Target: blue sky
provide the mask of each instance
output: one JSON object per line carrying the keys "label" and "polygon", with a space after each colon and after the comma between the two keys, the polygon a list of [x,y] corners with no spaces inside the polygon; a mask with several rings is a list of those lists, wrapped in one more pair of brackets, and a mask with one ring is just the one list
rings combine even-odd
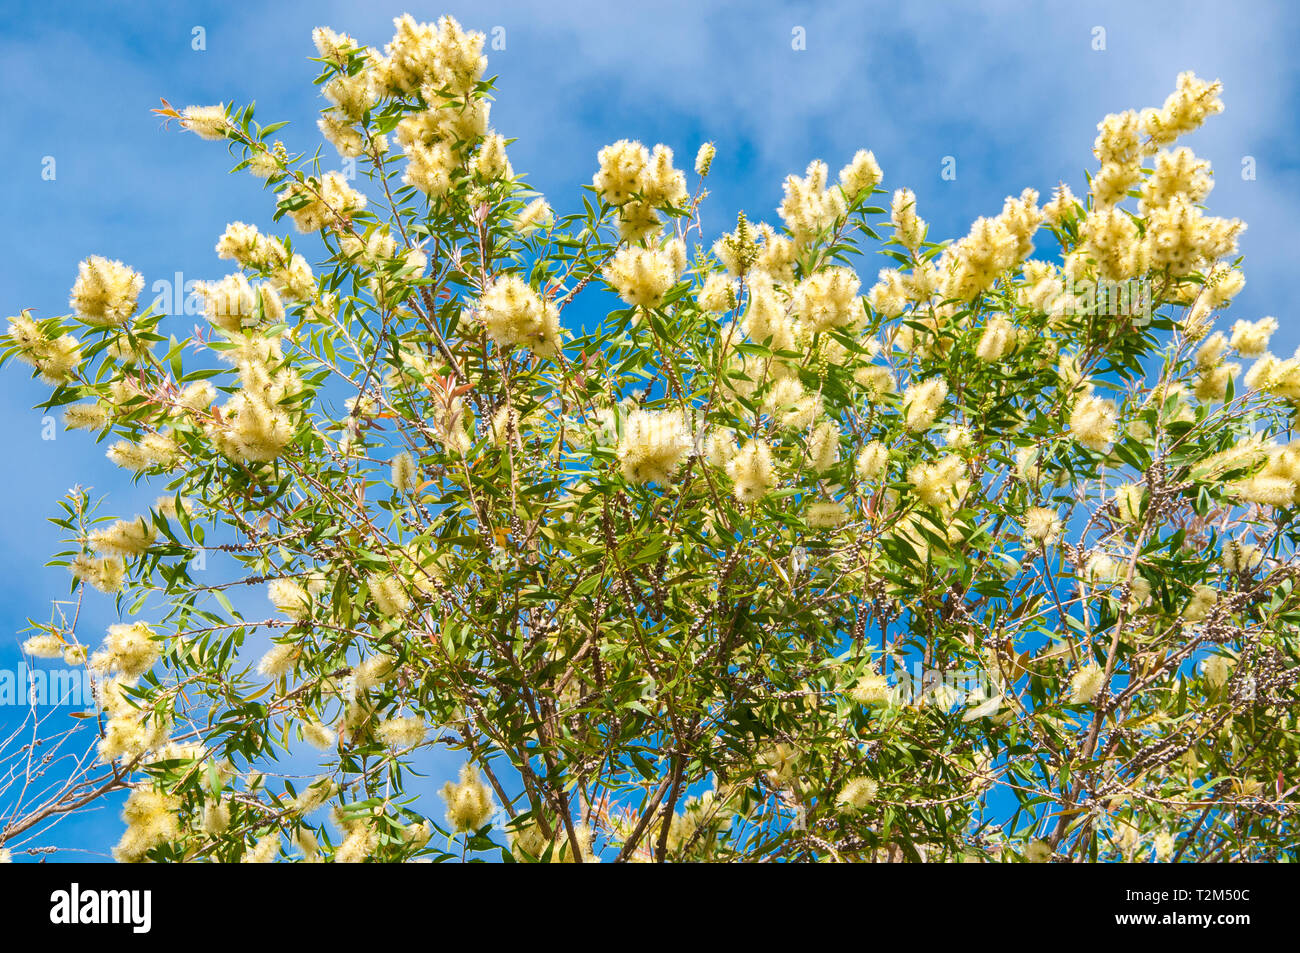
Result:
{"label": "blue sky", "polygon": [[[512,138],[511,161],[560,210],[571,210],[603,144],[625,137],[670,144],[686,167],[702,140],[718,144],[704,229],[712,235],[732,226],[737,209],[773,221],[783,177],[822,157],[836,170],[859,148],[873,149],[885,171],[885,188],[912,187],[934,238],[960,236],[975,216],[998,212],[1004,197],[1030,185],[1046,195],[1062,179],[1081,193],[1096,124],[1104,113],[1162,103],[1181,69],[1224,80],[1227,110],[1187,143],[1215,165],[1212,212],[1245,218],[1246,289],[1233,304],[1230,317],[1278,317],[1275,351],[1290,353],[1300,341],[1286,292],[1296,266],[1295,223],[1300,221],[1300,132],[1296,129],[1300,17],[1288,3],[868,3],[768,4],[748,3],[382,3],[10,4],[0,14],[0,83],[7,92],[0,156],[0,191],[7,221],[0,258],[0,288],[6,315],[30,306],[41,316],[63,313],[78,261],[94,252],[121,259],[146,274],[146,287],[179,271],[189,280],[222,276],[212,245],[230,220],[269,226],[272,203],[252,177],[225,175],[231,163],[222,147],[162,128],[150,111],[163,96],[176,105],[256,100],[260,121],[292,120],[281,134],[292,148],[316,148],[311,28],[324,23],[375,46],[387,42],[393,16],[408,11],[423,20],[450,12],[472,29],[504,28],[505,50],[490,51],[489,72],[500,76],[492,125]],[[67,574],[41,565],[59,542],[47,520],[64,489],[78,482],[113,494],[110,511],[126,516],[154,500],[156,489],[131,486],[82,433],[43,440],[40,416],[29,409],[49,392],[15,365],[0,371],[0,425],[8,458],[0,498],[0,669],[17,665],[17,631],[67,592]],[[59,843],[103,852],[118,836],[120,823],[106,811],[60,828]],[[89,625],[112,622],[109,600],[99,597],[86,616]],[[433,784],[453,775],[457,757],[435,763]],[[946,156],[956,160],[955,181],[939,176]],[[203,28],[205,50],[191,48],[195,27]],[[1255,179],[1240,173],[1246,156],[1254,158]],[[48,156],[54,159],[56,178],[42,179]],[[0,731],[15,712],[0,708]],[[791,48],[798,27],[806,48]]]}

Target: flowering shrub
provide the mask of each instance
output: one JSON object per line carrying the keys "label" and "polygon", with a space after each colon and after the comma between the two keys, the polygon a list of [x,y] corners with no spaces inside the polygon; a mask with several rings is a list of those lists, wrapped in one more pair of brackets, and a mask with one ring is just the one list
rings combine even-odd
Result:
{"label": "flowering shrub", "polygon": [[[263,179],[297,238],[233,222],[215,245],[234,273],[200,288],[206,326],[187,337],[140,300],[144,278],[122,262],[94,256],[81,264],[66,317],[14,316],[4,346],[54,387],[47,403],[162,494],[151,511],[109,520],[79,491],[65,501],[66,563],[85,599],[115,597],[124,620],[85,648],[74,624],[43,625],[26,650],[91,668],[103,793],[130,786],[117,859],[394,861],[496,851],[513,860],[842,860],[1271,859],[1294,851],[1296,562],[1300,445],[1287,442],[1300,391],[1300,360],[1268,353],[1274,318],[1213,327],[1244,281],[1235,249],[1244,223],[1207,214],[1210,166],[1176,141],[1222,109],[1219,86],[1185,72],[1162,107],[1105,117],[1086,194],[1021,192],[955,242],[935,242],[910,189],[882,199],[883,170],[862,150],[834,177],[820,160],[787,179],[778,218],[706,238],[698,221],[714,147],[701,146],[690,176],[669,148],[622,140],[603,149],[579,213],[559,216],[517,176],[490,118],[482,35],[402,17],[383,53],[323,27],[314,32],[326,100],[318,126],[355,177],[290,152],[243,107],[164,109],[184,129],[228,147],[241,170]],[[407,783],[436,744],[464,752],[465,766],[428,817]],[[319,748],[317,779],[277,777],[277,758]],[[565,317],[578,296],[612,306],[594,328]],[[869,250],[890,265],[864,287]],[[43,819],[11,821],[0,843]]]}

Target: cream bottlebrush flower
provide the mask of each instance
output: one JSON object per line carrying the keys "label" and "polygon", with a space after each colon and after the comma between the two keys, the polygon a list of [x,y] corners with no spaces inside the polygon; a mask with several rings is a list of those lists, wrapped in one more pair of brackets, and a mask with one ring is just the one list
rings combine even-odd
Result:
{"label": "cream bottlebrush flower", "polygon": [[[541,860],[547,849],[554,844],[554,840],[548,841],[540,827],[534,820],[520,826],[512,828],[507,831],[511,852],[517,862],[526,862],[532,860]],[[560,856],[564,845],[563,844],[554,850],[552,862],[562,862]]]}
{"label": "cream bottlebrush flower", "polygon": [[858,704],[869,707],[883,706],[888,704],[890,696],[890,689],[887,679],[882,675],[874,671],[869,671],[857,679],[847,693],[850,699]]}
{"label": "cream bottlebrush flower", "polygon": [[772,415],[778,424],[790,430],[807,430],[822,413],[823,403],[822,394],[808,394],[796,377],[785,377],[780,379],[763,400],[763,409]]}
{"label": "cream bottlebrush flower", "polygon": [[634,483],[668,483],[674,471],[693,449],[693,442],[681,412],[672,410],[656,411],[634,410],[626,419],[617,452],[620,469],[625,479]]}
{"label": "cream bottlebrush flower", "polygon": [[712,142],[705,142],[699,148],[695,160],[694,167],[696,174],[703,177],[708,175],[713,161],[716,154],[716,148]]}
{"label": "cream bottlebrush flower", "polygon": [[948,394],[948,386],[942,378],[933,378],[926,381],[912,385],[905,390],[903,396],[904,419],[906,427],[912,432],[921,432],[927,430],[933,425]]}
{"label": "cream bottlebrush flower", "polygon": [[1089,664],[1078,671],[1071,679],[1071,702],[1075,704],[1087,704],[1094,700],[1101,691],[1105,680],[1104,669],[1095,664]]}
{"label": "cream bottlebrush flower", "polygon": [[335,108],[340,115],[353,122],[359,122],[375,102],[375,90],[368,75],[364,72],[353,75],[339,74],[324,85],[322,92]]}
{"label": "cream bottlebrush flower", "polygon": [[[177,498],[171,495],[164,495],[157,498],[154,503],[154,509],[161,516],[169,520],[179,519]],[[192,514],[194,509],[192,501],[186,497],[181,497],[179,504],[179,509],[183,509],[186,514]]]}
{"label": "cream bottlebrush flower", "polygon": [[427,734],[427,725],[424,719],[418,716],[411,716],[386,719],[380,722],[378,729],[379,736],[388,746],[398,749],[410,748],[421,743]]}
{"label": "cream bottlebrush flower", "polygon": [[1045,204],[1042,210],[1047,220],[1054,225],[1060,225],[1065,218],[1074,216],[1081,206],[1078,200],[1067,185],[1060,183],[1054,191],[1052,200]]}
{"label": "cream bottlebrush flower", "polygon": [[870,307],[885,318],[899,317],[906,309],[910,300],[907,286],[901,273],[895,269],[882,269],[878,275],[878,282],[868,291],[867,300]]}
{"label": "cream bottlebrush flower", "polygon": [[1151,138],[1151,145],[1146,147],[1151,151],[1199,128],[1208,116],[1222,112],[1224,107],[1219,95],[1222,87],[1219,81],[1201,81],[1191,70],[1179,74],[1176,89],[1166,99],[1162,109],[1148,108],[1140,113],[1141,129]]}
{"label": "cream bottlebrush flower", "polygon": [[851,201],[875,188],[883,180],[883,173],[873,153],[867,150],[858,150],[850,162],[838,173],[841,187],[846,197]]}
{"label": "cream bottlebrush flower", "polygon": [[268,462],[279,457],[292,438],[293,426],[290,416],[271,396],[242,391],[235,394],[220,410],[221,423],[213,424],[204,429],[219,451],[231,459],[246,462]]}
{"label": "cream bottlebrush flower", "polygon": [[795,350],[798,331],[782,299],[774,286],[770,277],[760,272],[755,272],[751,275],[747,307],[741,323],[746,334],[753,343],[765,344],[775,350]]}
{"label": "cream bottlebrush flower", "polygon": [[1272,354],[1267,352],[1253,364],[1244,377],[1244,382],[1248,388],[1258,390],[1293,401],[1300,397],[1300,357],[1282,361]]}
{"label": "cream bottlebrush flower", "polygon": [[999,362],[1014,351],[1017,343],[1017,331],[1005,314],[996,314],[991,316],[976,348],[976,355],[979,360],[988,363]]}
{"label": "cream bottlebrush flower", "polygon": [[697,299],[700,307],[704,310],[713,313],[721,313],[729,311],[736,307],[738,291],[738,283],[730,279],[724,274],[715,272],[708,275],[700,292]]}
{"label": "cream bottlebrush flower", "polygon": [[1026,511],[1023,525],[1026,536],[1039,545],[1048,546],[1055,544],[1060,538],[1063,528],[1062,523],[1056,510],[1044,507],[1031,507]]}
{"label": "cream bottlebrush flower", "polygon": [[476,767],[467,762],[460,770],[458,783],[446,782],[440,793],[447,805],[447,821],[456,833],[477,831],[489,821],[495,809],[490,788],[481,778]]}
{"label": "cream bottlebrush flower", "polygon": [[836,805],[841,812],[854,812],[864,810],[876,797],[878,790],[878,784],[874,779],[866,777],[858,777],[847,782],[836,797]]}
{"label": "cream bottlebrush flower", "polygon": [[[1080,243],[1077,254],[1094,261],[1099,278],[1118,281],[1133,277],[1145,270],[1147,249],[1140,239],[1138,227],[1126,213],[1116,208],[1098,207],[1089,213],[1079,227]],[[1067,274],[1071,262],[1067,260]]]}
{"label": "cream bottlebrush flower", "polygon": [[432,199],[437,199],[451,191],[451,177],[456,169],[456,157],[450,146],[441,142],[428,146],[423,143],[416,142],[407,147],[407,168],[402,180],[406,185],[415,187]]}
{"label": "cream bottlebrush flower", "polygon": [[874,402],[885,396],[892,395],[896,390],[896,382],[892,371],[887,367],[876,365],[868,365],[854,370],[854,381],[865,390],[868,401]]}
{"label": "cream bottlebrush flower", "polygon": [[1115,439],[1116,411],[1113,402],[1088,394],[1080,397],[1074,406],[1069,419],[1070,434],[1075,441],[1088,448],[1104,453]]}
{"label": "cream bottlebrush flower", "polygon": [[1208,684],[1213,688],[1218,688],[1223,686],[1231,675],[1235,664],[1234,659],[1221,655],[1211,655],[1203,660],[1201,664],[1201,670]]}
{"label": "cream bottlebrush flower", "polygon": [[1300,495],[1300,487],[1294,479],[1286,476],[1260,473],[1247,478],[1229,483],[1224,488],[1227,494],[1244,502],[1267,506],[1288,507],[1294,505]]}
{"label": "cream bottlebrush flower", "polygon": [[171,470],[177,463],[178,447],[173,439],[163,434],[148,434],[135,444],[128,441],[119,441],[111,446],[106,453],[107,458],[117,466],[139,473],[156,467],[165,470]]}
{"label": "cream bottlebrush flower", "polygon": [[629,202],[641,186],[643,173],[650,160],[650,154],[640,142],[621,140],[601,149],[598,154],[599,169],[593,180],[593,185],[602,200],[610,205],[619,206]]}
{"label": "cream bottlebrush flower", "polygon": [[924,240],[928,226],[916,213],[916,197],[910,189],[900,188],[894,194],[891,205],[891,222],[894,227],[894,239],[911,251],[916,251]]}
{"label": "cream bottlebrush flower", "polygon": [[689,197],[684,174],[673,167],[673,151],[667,145],[657,144],[650,155],[648,163],[642,172],[640,190],[643,200],[652,206],[659,207],[671,206],[678,207],[685,205]]}
{"label": "cream bottlebrush flower", "polygon": [[932,463],[921,463],[914,466],[907,472],[908,480],[913,486],[918,497],[927,505],[947,509],[957,503],[970,487],[970,480],[965,477],[966,465],[962,458],[953,454],[947,454]]}
{"label": "cream bottlebrush flower", "polygon": [[618,226],[620,240],[631,245],[647,241],[662,232],[663,225],[653,205],[644,201],[633,201],[619,207],[618,212]]}
{"label": "cream bottlebrush flower", "polygon": [[197,289],[204,302],[205,316],[217,327],[231,335],[264,322],[273,324],[284,320],[284,307],[276,291],[269,285],[253,287],[242,273],[235,273],[215,283],[201,283]]}
{"label": "cream bottlebrush flower", "polygon": [[428,24],[418,24],[408,14],[393,21],[397,29],[392,42],[384,48],[389,55],[387,73],[406,82],[400,85],[404,92],[411,92],[415,86],[422,86],[427,91],[437,90],[452,97],[466,98],[482,77],[487,65],[487,59],[482,52],[485,36],[482,32],[464,30],[456,19],[450,16],[439,17],[436,31]]}
{"label": "cream bottlebrush flower", "polygon": [[223,105],[211,106],[187,106],[181,112],[180,124],[184,128],[193,132],[201,138],[212,141],[225,138],[231,127]]}
{"label": "cream bottlebrush flower", "polygon": [[418,474],[414,458],[410,452],[402,451],[394,456],[390,462],[391,481],[396,493],[410,495],[414,493],[418,486]]}
{"label": "cream bottlebrush flower", "polygon": [[472,173],[479,179],[486,182],[512,177],[512,170],[506,155],[505,138],[495,132],[486,136],[481,143],[479,151],[472,160],[470,166]]}
{"label": "cream bottlebrush flower", "polygon": [[283,452],[293,435],[293,423],[285,404],[301,391],[301,384],[292,368],[285,362],[279,337],[239,337],[232,340],[236,347],[223,353],[223,358],[235,364],[243,386],[204,426],[205,433],[221,453],[234,460],[245,462],[267,462],[275,459]]}
{"label": "cream bottlebrush flower", "polygon": [[796,289],[791,308],[810,332],[824,331],[837,327],[848,327],[864,315],[857,295],[861,282],[851,269],[839,265],[816,273],[801,282]]}
{"label": "cream bottlebrush flower", "polygon": [[348,820],[339,825],[345,830],[345,837],[334,853],[333,862],[347,864],[366,862],[378,847],[379,833],[367,821]]}
{"label": "cream bottlebrush flower", "polygon": [[710,433],[704,443],[703,454],[704,458],[710,465],[723,470],[727,465],[737,454],[739,450],[734,433],[727,428]]}
{"label": "cream bottlebrush flower", "polygon": [[1205,620],[1219,600],[1221,594],[1214,587],[1203,584],[1198,584],[1193,587],[1192,596],[1182,614],[1183,618],[1189,622],[1200,622]]}
{"label": "cream bottlebrush flower", "polygon": [[110,624],[104,643],[91,659],[91,666],[102,673],[116,673],[127,678],[134,678],[150,670],[161,655],[161,644],[150,627],[143,622]]}
{"label": "cream bottlebrush flower", "polygon": [[434,829],[428,820],[407,824],[402,830],[401,835],[404,842],[412,848],[419,849],[429,842]]}
{"label": "cream bottlebrush flower", "polygon": [[526,234],[535,229],[545,227],[551,224],[554,218],[552,209],[544,198],[538,197],[529,203],[519,214],[514,224],[520,234]]}
{"label": "cream bottlebrush flower", "polygon": [[47,633],[31,637],[24,641],[22,647],[23,652],[37,658],[59,658],[64,654],[65,644],[57,635]]}
{"label": "cream bottlebrush flower", "polygon": [[1162,152],[1157,157],[1153,173],[1142,183],[1139,212],[1145,215],[1152,209],[1167,207],[1174,198],[1183,198],[1194,203],[1200,203],[1214,187],[1209,161],[1197,159],[1190,149],[1182,147],[1175,150]]}
{"label": "cream bottlebrush flower", "polygon": [[964,301],[972,299],[990,288],[999,277],[1028,257],[1033,249],[1033,234],[1043,219],[1043,213],[1036,208],[1037,192],[1027,188],[1019,198],[1007,197],[1002,213],[998,217],[977,219],[966,237],[949,246],[940,257],[938,266],[942,279],[941,293],[945,297]]}
{"label": "cream bottlebrush flower", "polygon": [[1168,862],[1172,856],[1176,845],[1173,835],[1166,831],[1163,831],[1156,834],[1153,840],[1153,848],[1154,856],[1156,861],[1162,863]]}
{"label": "cream bottlebrush flower", "polygon": [[128,797],[121,816],[128,826],[121,839],[112,851],[114,859],[119,862],[135,862],[143,859],[148,851],[179,836],[178,811],[181,805],[177,798],[145,787],[139,787],[134,789]]}
{"label": "cream bottlebrush flower", "polygon": [[310,827],[302,826],[294,830],[291,836],[293,845],[303,853],[303,861],[311,863],[321,862],[320,849],[320,844],[315,832]]}
{"label": "cream bottlebrush flower", "polygon": [[350,187],[339,173],[329,172],[319,179],[311,178],[305,184],[295,181],[287,185],[281,194],[281,205],[293,221],[298,231],[305,234],[317,231],[366,208],[367,200],[363,194]]}
{"label": "cream bottlebrush flower", "polygon": [[124,560],[119,557],[95,557],[82,554],[73,558],[69,566],[70,571],[76,579],[88,583],[100,592],[111,594],[121,591],[125,578],[126,568]]}
{"label": "cream bottlebrush flower", "polygon": [[828,168],[822,160],[815,160],[808,165],[804,178],[789,175],[783,184],[784,196],[778,212],[797,243],[802,244],[808,242],[820,232],[828,228],[848,210],[844,193],[840,188],[827,188]]}
{"label": "cream bottlebrush flower", "polygon": [[[270,277],[271,284],[285,300],[293,302],[311,302],[318,291],[310,265],[301,254],[294,254],[287,265],[273,267]],[[333,313],[337,309],[335,296],[328,294],[322,294],[319,304],[314,304],[308,312],[309,315],[319,312]]]}
{"label": "cream bottlebrush flower", "polygon": [[324,725],[313,722],[306,722],[301,727],[303,738],[314,747],[323,750],[333,749],[337,741],[337,737],[333,731]]}
{"label": "cream bottlebrush flower", "polygon": [[1259,358],[1267,352],[1269,340],[1278,327],[1277,319],[1270,317],[1265,317],[1255,322],[1240,320],[1235,323],[1232,329],[1230,344],[1243,358]]}
{"label": "cream bottlebrush flower", "polygon": [[795,746],[787,742],[779,742],[760,753],[758,763],[766,767],[765,774],[770,784],[775,787],[787,787],[794,778],[800,761],[800,752]]}
{"label": "cream bottlebrush flower", "polygon": [[215,402],[217,394],[215,387],[208,381],[196,381],[185,386],[176,400],[180,405],[190,411],[205,411]]}
{"label": "cream bottlebrush flower", "polygon": [[100,327],[121,327],[136,313],[139,295],[144,285],[143,276],[119,261],[112,261],[97,255],[80,262],[77,279],[71,291],[70,306],[80,320],[89,325]]}
{"label": "cream bottlebrush flower", "polygon": [[1084,567],[1084,574],[1087,579],[1099,585],[1113,585],[1119,582],[1123,574],[1123,568],[1117,560],[1108,554],[1101,552],[1094,552],[1088,559]]}
{"label": "cream bottlebrush flower", "polygon": [[848,514],[843,504],[837,501],[820,500],[810,504],[806,516],[808,527],[816,529],[829,529],[837,527],[847,519]]}
{"label": "cream bottlebrush flower", "polygon": [[1232,363],[1219,365],[1203,372],[1198,377],[1193,392],[1196,399],[1203,402],[1220,402],[1225,399],[1228,386],[1240,370],[1240,365]]}
{"label": "cream bottlebrush flower", "polygon": [[1135,524],[1141,520],[1141,508],[1143,500],[1143,492],[1140,486],[1129,483],[1125,483],[1115,489],[1114,502],[1121,521],[1126,523]]}
{"label": "cream bottlebrush flower", "polygon": [[268,586],[268,598],[277,609],[294,619],[299,620],[309,617],[311,609],[311,595],[299,584],[292,579],[279,578],[271,581]]}
{"label": "cream bottlebrush flower", "polygon": [[504,449],[513,434],[519,440],[521,433],[521,428],[534,422],[528,419],[521,420],[517,410],[508,404],[503,404],[493,412],[490,422],[490,431],[493,444]]}
{"label": "cream bottlebrush flower", "polygon": [[559,312],[552,302],[543,300],[539,294],[518,276],[508,274],[497,277],[481,298],[478,311],[479,317],[492,340],[501,347],[518,346],[526,347],[539,357],[550,358],[556,354],[559,343]]}
{"label": "cream bottlebrush flower", "polygon": [[140,758],[151,749],[156,749],[164,745],[172,727],[171,721],[164,717],[150,716],[148,712],[129,709],[111,715],[104,727],[104,733],[97,747],[97,752],[101,762],[108,764],[120,759],[129,760]]}
{"label": "cream bottlebrush flower", "polygon": [[252,847],[246,850],[240,859],[240,863],[252,863],[261,864],[274,862],[279,853],[281,842],[280,836],[277,832],[258,839]]}
{"label": "cream bottlebrush flower", "polygon": [[1195,364],[1198,370],[1204,371],[1209,370],[1220,364],[1229,347],[1228,338],[1221,332],[1215,332],[1214,334],[1206,338],[1197,350],[1195,357]]}
{"label": "cream bottlebrush flower", "polygon": [[293,803],[293,809],[300,815],[306,816],[316,810],[338,793],[338,788],[335,782],[326,777],[316,778],[311,785],[299,792]]}
{"label": "cream bottlebrush flower", "polygon": [[264,677],[274,679],[287,675],[294,670],[301,653],[299,647],[292,643],[275,643],[260,659],[257,666],[258,673]]}
{"label": "cream bottlebrush flower", "polygon": [[230,806],[221,800],[208,801],[204,808],[201,819],[200,826],[204,833],[214,837],[224,832],[229,826],[231,818]]}
{"label": "cream bottlebrush flower", "polygon": [[605,280],[624,302],[631,306],[651,308],[657,307],[674,284],[679,271],[672,252],[668,249],[626,247],[620,250],[602,273]]}
{"label": "cream bottlebrush flower", "polygon": [[947,446],[955,451],[969,450],[973,446],[974,436],[969,426],[954,424],[948,428],[944,436],[944,440]]}
{"label": "cream bottlebrush flower", "polygon": [[366,577],[372,603],[383,617],[392,617],[402,614],[410,608],[412,601],[400,580],[393,575],[375,573]]}
{"label": "cream bottlebrush flower", "polygon": [[789,284],[794,280],[794,266],[797,253],[797,249],[793,241],[787,237],[777,234],[771,225],[760,222],[756,228],[761,241],[757,249],[757,256],[754,262],[755,267],[771,277],[774,282]]}
{"label": "cream bottlebrush flower", "polygon": [[1214,266],[1207,275],[1201,301],[1197,302],[1206,312],[1227,306],[1234,297],[1242,291],[1246,282],[1241,269],[1233,268],[1224,263],[1219,263]]}
{"label": "cream bottlebrush flower", "polygon": [[751,440],[744,445],[726,465],[727,476],[732,480],[736,499],[742,503],[754,503],[767,494],[775,485],[775,476],[771,450],[768,444],[761,440]]}
{"label": "cream bottlebrush flower", "polygon": [[346,65],[349,54],[359,48],[356,40],[347,34],[339,34],[329,27],[315,27],[312,32],[313,42],[321,58],[336,66],[342,66]]}
{"label": "cream bottlebrush flower", "polygon": [[112,556],[123,557],[139,555],[147,551],[156,539],[157,531],[149,520],[142,515],[133,519],[116,521],[105,528],[92,531],[87,538],[88,545],[97,553]]}
{"label": "cream bottlebrush flower", "polygon": [[10,319],[8,332],[16,347],[15,356],[37,369],[42,379],[51,384],[61,384],[71,380],[82,361],[79,339],[67,333],[55,339],[48,338],[37,323],[24,314]]}
{"label": "cream bottlebrush flower", "polygon": [[737,278],[744,276],[754,264],[760,252],[753,228],[742,211],[738,216],[737,228],[732,232],[723,234],[712,246],[712,252],[724,266],[728,275]]}
{"label": "cream bottlebrush flower", "polygon": [[1225,569],[1229,572],[1250,572],[1260,567],[1263,562],[1264,554],[1257,545],[1236,540],[1228,540],[1224,545],[1222,553],[1222,561]]}
{"label": "cream bottlebrush flower", "polygon": [[366,142],[358,128],[346,118],[341,118],[332,111],[323,114],[317,121],[317,127],[324,139],[332,145],[342,158],[355,158],[362,155],[366,150]]}
{"label": "cream bottlebrush flower", "polygon": [[808,441],[807,452],[809,465],[816,473],[823,473],[836,465],[840,458],[840,442],[842,434],[839,424],[833,420],[825,420],[814,429]]}
{"label": "cream bottlebrush flower", "polygon": [[859,453],[855,463],[855,471],[862,480],[871,480],[885,472],[889,459],[889,450],[881,441],[871,441]]}
{"label": "cream bottlebrush flower", "polygon": [[1047,863],[1051,860],[1053,853],[1051,846],[1045,841],[1038,839],[1033,839],[1026,847],[1024,853],[1025,860],[1029,863]]}
{"label": "cream bottlebrush flower", "polygon": [[354,671],[355,683],[359,689],[366,689],[374,687],[387,681],[395,676],[398,670],[396,661],[392,656],[385,654],[380,654],[371,657],[358,664]]}
{"label": "cream bottlebrush flower", "polygon": [[1217,482],[1217,478],[1231,471],[1253,467],[1267,457],[1270,447],[1259,435],[1253,434],[1242,439],[1226,450],[1206,457],[1192,468],[1192,478],[1201,482]]}
{"label": "cream bottlebrush flower", "polygon": [[282,142],[276,141],[273,148],[264,148],[256,149],[250,157],[246,168],[250,175],[263,180],[269,179],[286,168],[287,164],[287,157]]}

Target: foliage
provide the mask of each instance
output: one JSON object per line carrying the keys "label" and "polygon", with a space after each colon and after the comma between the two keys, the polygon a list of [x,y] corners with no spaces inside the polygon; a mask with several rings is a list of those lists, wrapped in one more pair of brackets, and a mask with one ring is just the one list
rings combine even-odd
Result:
{"label": "foliage", "polygon": [[[710,243],[698,223],[713,147],[700,149],[692,191],[666,146],[610,145],[577,213],[556,216],[509,166],[506,140],[490,129],[481,35],[404,18],[384,54],[322,28],[315,35],[327,108],[319,125],[356,177],[322,171],[321,156],[290,155],[248,106],[160,111],[204,138],[225,142],[241,170],[263,177],[300,240],[233,223],[216,248],[241,269],[199,291],[210,328],[178,339],[160,309],[137,306],[143,279],[118,261],[83,262],[67,317],[14,317],[5,346],[49,381],[68,424],[96,433],[116,462],[164,489],[151,512],[111,522],[83,491],[70,495],[62,518],[79,599],[112,593],[125,620],[90,654],[66,620],[42,627],[28,651],[89,665],[97,682],[99,749],[113,787],[131,786],[120,860],[439,859],[476,854],[522,860],[1276,859],[1294,850],[1297,449],[1287,443],[1300,385],[1300,362],[1266,354],[1272,318],[1210,333],[1242,281],[1235,249],[1241,223],[1205,214],[1209,166],[1171,143],[1220,109],[1218,85],[1184,74],[1164,107],[1106,117],[1087,195],[1022,193],[957,242],[933,243],[908,189],[884,203],[874,156],[859,152],[834,182],[820,161],[786,182],[779,226],[748,222]],[[423,817],[409,784],[436,744],[465,752],[444,816]],[[323,749],[316,780],[276,779],[275,762],[308,743]],[[864,295],[855,270],[871,249],[890,263]],[[578,298],[616,306],[585,330],[571,317]],[[265,656],[249,657],[255,632],[274,637]],[[1239,383],[1232,351],[1256,363]]]}

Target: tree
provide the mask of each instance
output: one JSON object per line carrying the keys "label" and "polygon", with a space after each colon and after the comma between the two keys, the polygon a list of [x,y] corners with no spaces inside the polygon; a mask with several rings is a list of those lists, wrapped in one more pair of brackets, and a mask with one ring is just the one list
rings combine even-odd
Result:
{"label": "tree", "polygon": [[[54,387],[46,407],[108,445],[109,458],[163,492],[151,512],[112,519],[82,490],[67,497],[61,518],[76,599],[115,597],[122,618],[94,649],[66,618],[39,625],[26,651],[87,666],[96,685],[98,781],[7,820],[0,844],[100,794],[130,787],[119,860],[395,860],[492,854],[519,860],[707,860],[1276,859],[1295,849],[1296,504],[1300,501],[1300,445],[1287,443],[1300,388],[1300,361],[1267,353],[1273,318],[1212,327],[1244,282],[1236,249],[1243,223],[1206,214],[1210,165],[1174,143],[1221,109],[1220,86],[1185,72],[1162,107],[1105,117],[1086,195],[1061,185],[1044,205],[1030,188],[954,242],[933,242],[908,188],[879,206],[883,175],[871,152],[858,152],[833,181],[820,160],[786,180],[779,225],[748,221],[709,243],[698,220],[714,148],[701,146],[690,180],[667,146],[608,145],[577,213],[557,216],[514,172],[489,118],[482,35],[406,17],[382,54],[323,27],[314,33],[327,106],[318,125],[353,177],[287,151],[249,105],[160,110],[264,180],[300,239],[231,223],[215,249],[238,270],[199,289],[208,327],[184,338],[139,297],[144,279],[118,260],[83,261],[66,317],[13,317],[4,345]],[[447,810],[422,811],[407,782],[437,744],[464,751],[465,770],[442,790]],[[318,747],[320,776],[307,783],[275,777],[278,758]],[[591,329],[565,317],[578,296],[611,306]],[[857,272],[870,248],[890,261],[865,294]],[[269,631],[273,646],[256,660],[245,643]]]}

